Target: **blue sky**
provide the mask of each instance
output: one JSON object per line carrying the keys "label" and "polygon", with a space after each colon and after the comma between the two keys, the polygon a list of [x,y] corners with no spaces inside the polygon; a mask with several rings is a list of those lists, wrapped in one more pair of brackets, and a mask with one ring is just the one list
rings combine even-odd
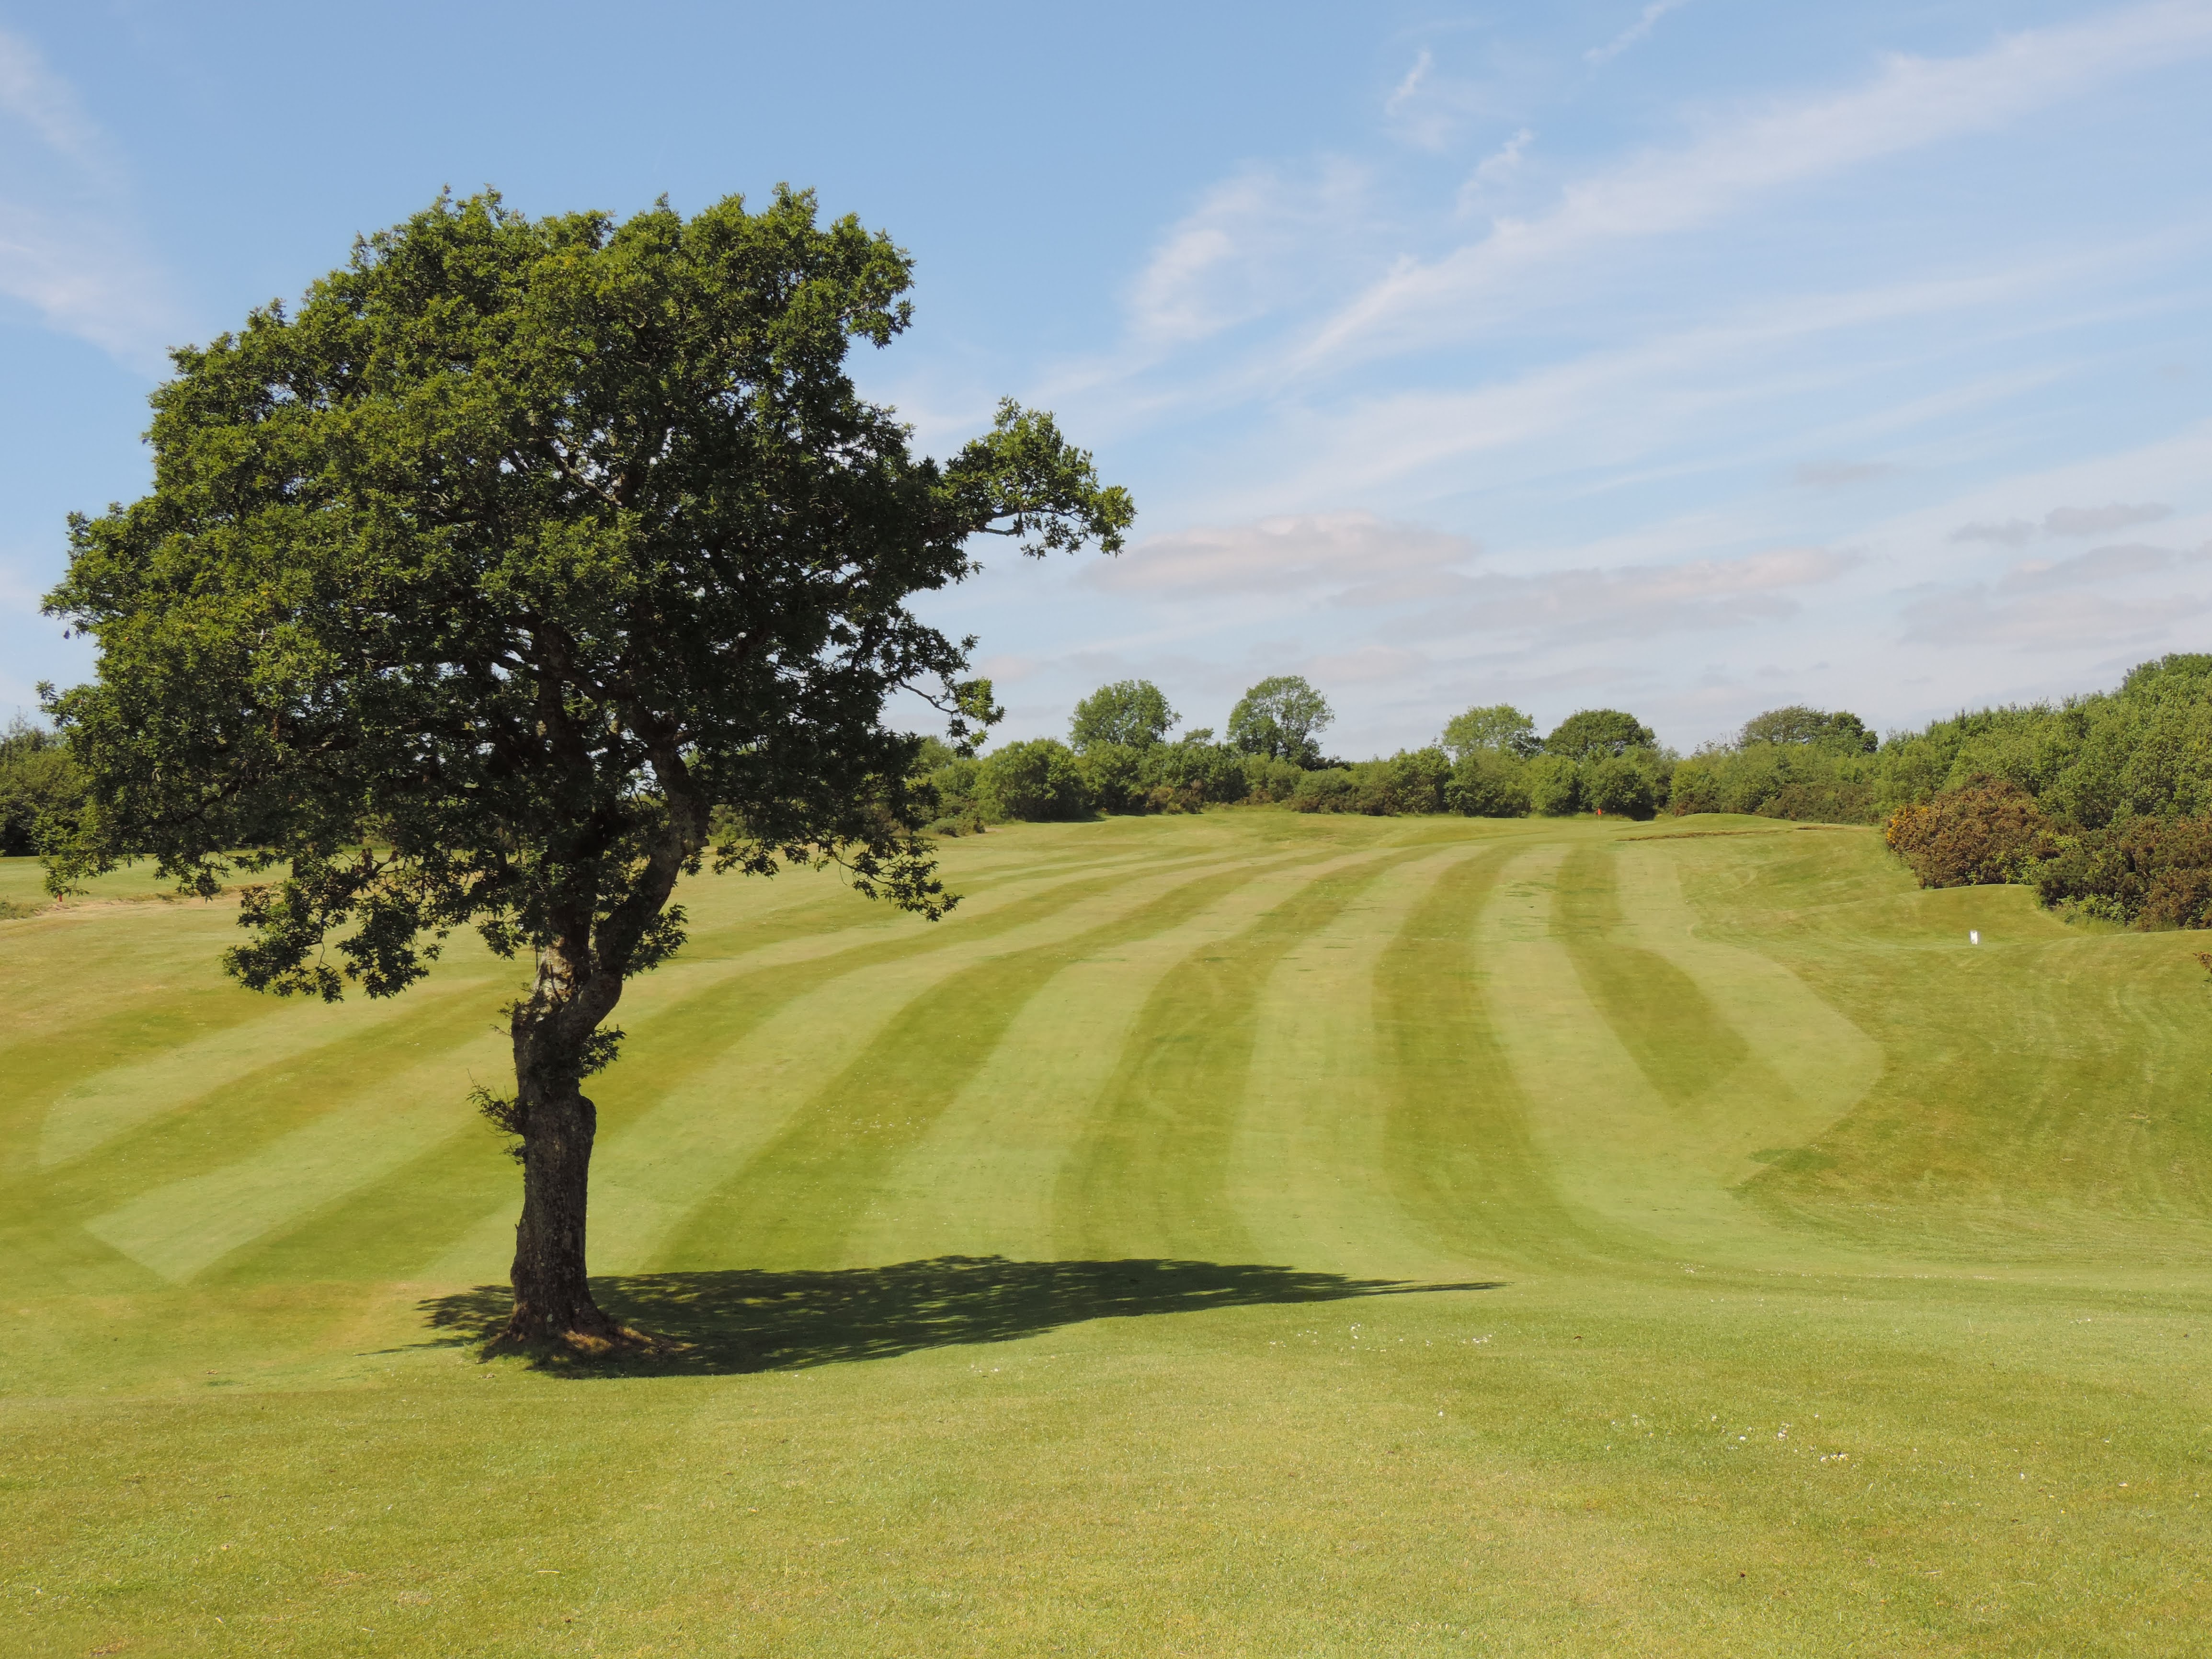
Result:
{"label": "blue sky", "polygon": [[1578,706],[1627,707],[1686,750],[1785,702],[1847,708],[1887,728],[1973,705],[2107,686],[2143,657],[2212,645],[2212,3],[1783,6],[1718,0],[1493,5],[743,6],[23,4],[0,0],[0,715],[91,664],[35,607],[62,568],[64,516],[145,488],[144,401],[173,342],[204,339],[343,261],[352,236],[487,182],[528,211],[698,205],[790,180],[890,233],[918,257],[917,326],[858,371],[939,453],[983,426],[1001,393],[1051,408],[1139,501],[1138,538],[1120,561],[1006,559],[927,611],[979,645],[1018,736],[1060,731],[1073,699],[1107,678],[1152,677],[1194,724],[1219,725],[1241,688],[1268,672],[1305,673],[1340,710],[1330,747],[1356,756],[1423,742],[1468,703],[1513,701],[1548,726]]}

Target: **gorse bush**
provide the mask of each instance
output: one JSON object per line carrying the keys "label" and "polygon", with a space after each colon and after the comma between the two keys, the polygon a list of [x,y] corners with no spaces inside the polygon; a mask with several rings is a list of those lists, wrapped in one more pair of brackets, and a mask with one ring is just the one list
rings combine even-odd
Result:
{"label": "gorse bush", "polygon": [[2036,864],[2059,851],[2055,826],[2027,791],[2002,780],[1988,780],[1943,795],[1930,803],[1901,806],[1891,815],[1884,831],[1887,845],[1911,868],[1923,887],[1998,884],[2021,881]]}
{"label": "gorse bush", "polygon": [[2149,927],[2199,928],[2212,926],[2212,818],[2134,817],[2070,838],[2032,871],[2031,878],[2044,902],[2112,921]]}

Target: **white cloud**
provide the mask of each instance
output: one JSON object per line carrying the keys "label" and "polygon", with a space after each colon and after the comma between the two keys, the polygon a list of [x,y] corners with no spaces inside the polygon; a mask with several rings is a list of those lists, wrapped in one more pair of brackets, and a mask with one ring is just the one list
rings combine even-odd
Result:
{"label": "white cloud", "polygon": [[1883,463],[1824,462],[1802,464],[1793,470],[1792,482],[1802,488],[1832,490],[1872,481],[1895,474],[1899,469],[1893,465]]}
{"label": "white cloud", "polygon": [[82,109],[71,87],[48,66],[31,42],[0,29],[0,296],[27,306],[50,328],[85,339],[133,366],[159,372],[161,348],[179,334],[178,314],[157,264],[143,247],[128,206],[121,168],[104,134]]}
{"label": "white cloud", "polygon": [[1468,602],[1421,621],[1422,635],[1534,632],[1554,639],[1654,639],[1663,635],[1737,627],[1775,620],[1798,611],[1797,591],[1833,581],[1860,562],[1856,555],[1823,548],[1794,548],[1765,551],[1735,559],[1692,561],[1672,565],[1576,569],[1528,575],[1487,574],[1468,580],[1461,588]]}
{"label": "white cloud", "polygon": [[1301,178],[1272,168],[1252,168],[1216,186],[1166,235],[1131,287],[1127,305],[1132,332],[1143,345],[1159,346],[1193,343],[1264,313],[1306,291],[1330,262],[1322,249],[1355,245],[1363,210],[1364,173],[1347,163],[1331,161]]}
{"label": "white cloud", "polygon": [[1457,204],[1463,213],[1510,184],[1522,171],[1526,149],[1535,140],[1534,131],[1523,126],[1476,167],[1461,188]]}
{"label": "white cloud", "polygon": [[2026,649],[2063,648],[2070,653],[2126,647],[2146,650],[2168,641],[2175,626],[2212,611],[2212,600],[2201,594],[2180,593],[2133,599],[2080,590],[2069,584],[2067,591],[2034,592],[2010,598],[1989,586],[1926,595],[1907,604],[1902,611],[1905,641],[1951,646],[1995,645]]}
{"label": "white cloud", "polygon": [[1278,599],[1336,591],[1360,594],[1369,603],[1377,592],[1397,593],[1479,556],[1480,549],[1470,539],[1360,513],[1276,516],[1243,525],[1199,527],[1139,543],[1115,561],[1086,566],[1080,580],[1090,585],[1138,596],[1162,599],[1240,594]]}
{"label": "white cloud", "polygon": [[1869,82],[1850,91],[1775,102],[1715,125],[1686,148],[1650,151],[1569,185],[1553,210],[1528,221],[1498,221],[1486,237],[1434,261],[1409,263],[1375,283],[1319,327],[1298,357],[1300,363],[1398,349],[1479,332],[1494,316],[1504,290],[1565,262],[1614,244],[1698,229],[1774,191],[2015,119],[2129,74],[2159,67],[2212,50],[2212,7],[2199,0],[2166,0],[2071,25],[2014,34],[1980,53],[1946,60],[1893,56]]}
{"label": "white cloud", "polygon": [[1586,61],[1600,64],[1609,60],[1650,35],[1659,21],[1668,13],[1680,9],[1687,0],[1650,0],[1634,21],[1610,41],[1585,53]]}
{"label": "white cloud", "polygon": [[1433,56],[1425,46],[1419,52],[1414,64],[1385,101],[1384,109],[1386,115],[1396,117],[1413,101],[1433,68]]}
{"label": "white cloud", "polygon": [[2014,568],[1996,583],[1996,591],[2006,593],[2051,591],[2080,586],[2107,587],[2136,576],[2172,570],[2212,561],[2212,547],[2189,553],[2140,543],[2102,547],[2060,561],[2029,561]]}

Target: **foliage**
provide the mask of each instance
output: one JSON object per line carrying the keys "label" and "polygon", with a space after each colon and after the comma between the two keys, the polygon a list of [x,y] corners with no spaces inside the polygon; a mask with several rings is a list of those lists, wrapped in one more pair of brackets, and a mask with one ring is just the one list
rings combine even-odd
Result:
{"label": "foliage", "polygon": [[1629,714],[1612,709],[1594,709],[1572,713],[1542,741],[1545,754],[1575,762],[1603,755],[1620,755],[1632,748],[1657,749],[1656,734]]}
{"label": "foliage", "polygon": [[45,832],[51,828],[64,828],[83,801],[83,781],[64,744],[45,729],[18,718],[0,736],[0,856],[22,856],[38,851]]}
{"label": "foliage", "polygon": [[1646,751],[1614,755],[1599,754],[1587,760],[1581,769],[1580,793],[1583,803],[1596,813],[1641,819],[1652,817],[1664,797],[1663,783],[1656,766],[1646,760]]}
{"label": "foliage", "polygon": [[1835,746],[1814,744],[1759,742],[1734,746],[1708,746],[1679,763],[1673,774],[1669,805],[1674,813],[1735,812],[1793,820],[1838,823],[1870,823],[1878,817],[1880,763],[1875,757]]}
{"label": "foliage", "polygon": [[1765,712],[1745,723],[1738,738],[1739,744],[1811,745],[1855,754],[1872,753],[1879,747],[1879,739],[1856,714],[1843,711],[1826,712],[1798,704]]}
{"label": "foliage", "polygon": [[1567,817],[1581,811],[1583,805],[1579,771],[1574,761],[1563,756],[1544,753],[1529,761],[1524,775],[1532,811],[1546,817]]}
{"label": "foliage", "polygon": [[1307,767],[1317,765],[1321,757],[1316,738],[1333,722],[1333,713],[1324,697],[1301,677],[1285,676],[1268,678],[1249,689],[1231,711],[1227,727],[1228,740],[1238,750]]}
{"label": "foliage", "polygon": [[1304,812],[1349,812],[1376,816],[1428,815],[1447,811],[1446,793],[1452,776],[1450,758],[1439,748],[1401,752],[1389,758],[1305,772],[1299,780],[1290,801],[1295,810]]}
{"label": "foliage", "polygon": [[1504,818],[1526,817],[1532,808],[1527,763],[1510,749],[1479,745],[1469,749],[1455,765],[1444,793],[1448,809],[1468,816]]}
{"label": "foliage", "polygon": [[1039,738],[1006,744],[982,758],[975,797],[986,817],[1003,820],[1055,821],[1083,817],[1091,809],[1084,774],[1073,752],[1054,738]]}
{"label": "foliage", "polygon": [[1507,703],[1471,708],[1453,718],[1444,727],[1441,744],[1457,763],[1480,751],[1492,751],[1524,760],[1540,751],[1544,744],[1536,734],[1532,718]]}
{"label": "foliage", "polygon": [[2136,816],[2071,838],[2032,870],[2031,878],[2043,902],[2114,921],[2150,927],[2202,928],[2212,925],[2212,818],[2160,818]]}
{"label": "foliage", "polygon": [[1884,832],[1887,843],[1913,871],[1923,888],[2005,884],[2020,880],[2038,860],[2050,858],[2058,850],[2053,824],[2025,789],[2002,779],[1984,779],[1924,804],[1901,806],[1890,816]]}
{"label": "foliage", "polygon": [[1294,762],[1259,754],[1246,754],[1241,758],[1245,786],[1240,799],[1256,804],[1290,802],[1305,774]]}
{"label": "foliage", "polygon": [[673,884],[711,854],[717,871],[838,860],[862,890],[932,917],[950,904],[917,830],[932,804],[909,781],[919,742],[882,724],[886,698],[904,688],[933,700],[961,743],[996,714],[959,645],[914,616],[907,601],[970,574],[972,537],[1003,533],[1030,552],[1120,542],[1133,510],[1043,415],[1002,404],[993,429],[945,464],[910,454],[907,426],[859,394],[845,368],[853,341],[885,345],[908,325],[908,256],[850,217],[819,226],[811,196],[783,189],[758,213],[732,197],[686,220],[663,204],[621,224],[590,212],[531,220],[488,194],[432,208],[357,245],[350,264],[313,285],[295,316],[272,304],[204,349],[184,349],[153,401],[154,493],[71,527],[72,565],[47,607],[100,642],[100,678],[49,705],[88,779],[88,804],[54,866],[58,885],[145,852],[188,890],[212,893],[229,866],[276,875],[247,895],[228,969],[252,988],[336,998],[349,980],[380,997],[419,979],[450,929],[472,924],[496,952],[532,954],[533,988],[511,1011],[526,1172],[514,1328],[606,1338],[582,1279],[582,1192],[594,1117],[577,1084],[611,1052],[599,1028],[629,977],[667,958],[685,937]]}
{"label": "foliage", "polygon": [[1140,750],[1158,744],[1180,720],[1158,688],[1149,680],[1122,680],[1103,687],[1077,704],[1071,722],[1071,746],[1080,755],[1103,744]]}

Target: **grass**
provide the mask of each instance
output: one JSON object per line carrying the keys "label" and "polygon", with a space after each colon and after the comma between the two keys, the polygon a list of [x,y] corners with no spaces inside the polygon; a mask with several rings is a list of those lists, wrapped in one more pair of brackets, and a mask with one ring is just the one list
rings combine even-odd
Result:
{"label": "grass", "polygon": [[[607,1306],[687,1346],[612,1365],[480,1363],[516,1209],[515,1170],[462,1097],[499,1074],[511,967],[464,947],[398,1003],[322,1008],[258,1000],[221,979],[230,907],[164,902],[143,872],[119,873],[93,902],[0,921],[0,1650],[13,1654],[2196,1654],[2212,1620],[2203,1546],[2212,1518],[2212,994],[2188,937],[2069,929],[2013,889],[1919,893],[1865,832],[1714,818],[1656,823],[1335,820],[1237,812],[1001,830],[945,848],[963,907],[932,928],[809,878],[697,883],[693,945],[624,999],[625,1059],[599,1080],[592,1261]],[[36,908],[36,868],[6,860],[0,901]]]}

